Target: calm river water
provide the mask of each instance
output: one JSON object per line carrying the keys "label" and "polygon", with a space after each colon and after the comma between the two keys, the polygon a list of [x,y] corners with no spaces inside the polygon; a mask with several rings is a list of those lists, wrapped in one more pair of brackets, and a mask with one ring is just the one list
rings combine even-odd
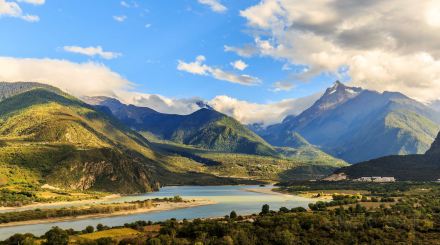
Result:
{"label": "calm river water", "polygon": [[[259,193],[247,191],[247,189],[270,189],[274,187],[270,186],[263,187],[255,186],[177,186],[175,187],[164,187],[158,192],[144,194],[131,196],[125,196],[103,201],[99,201],[96,203],[109,203],[142,200],[158,197],[172,197],[178,195],[186,199],[198,198],[209,199],[217,202],[216,204],[183,209],[136,214],[103,218],[93,218],[70,221],[68,221],[0,228],[0,240],[3,240],[16,233],[32,233],[36,235],[41,235],[54,226],[58,226],[65,229],[70,228],[77,230],[81,230],[90,225],[95,226],[99,223],[110,226],[116,226],[140,220],[160,221],[172,218],[183,219],[188,219],[212,217],[220,217],[229,214],[233,209],[240,215],[252,214],[260,212],[262,205],[269,204],[271,209],[276,210],[283,206],[290,208],[295,207],[307,207],[308,204],[317,200],[288,195]],[[40,208],[49,208],[73,206],[71,203],[65,205],[42,207]]]}

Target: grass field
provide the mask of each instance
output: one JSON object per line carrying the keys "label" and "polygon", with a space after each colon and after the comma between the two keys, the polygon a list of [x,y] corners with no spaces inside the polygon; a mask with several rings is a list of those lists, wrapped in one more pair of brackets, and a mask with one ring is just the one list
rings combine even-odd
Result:
{"label": "grass field", "polygon": [[130,228],[115,228],[117,229],[113,229],[91,233],[87,234],[79,235],[80,238],[83,238],[92,240],[96,240],[96,239],[108,237],[109,238],[123,238],[132,236],[140,234],[140,232]]}

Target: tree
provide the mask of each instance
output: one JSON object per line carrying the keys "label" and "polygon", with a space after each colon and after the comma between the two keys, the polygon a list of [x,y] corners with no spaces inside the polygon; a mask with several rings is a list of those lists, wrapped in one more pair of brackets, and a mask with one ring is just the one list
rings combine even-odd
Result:
{"label": "tree", "polygon": [[94,231],[94,227],[92,226],[87,226],[85,230],[87,233],[93,233]]}
{"label": "tree", "polygon": [[104,225],[102,225],[101,223],[97,225],[96,228],[98,231],[103,231],[104,229]]}
{"label": "tree", "polygon": [[292,207],[291,212],[307,212],[307,210],[305,208],[301,207],[295,207],[297,208],[293,208]]}
{"label": "tree", "polygon": [[33,235],[28,233],[23,235],[18,233],[12,236],[6,240],[2,243],[0,241],[0,244],[13,244],[28,245],[35,244],[35,240]]}
{"label": "tree", "polygon": [[161,240],[157,238],[153,238],[148,241],[148,245],[161,245]]}
{"label": "tree", "polygon": [[109,245],[118,244],[110,238],[108,237],[103,237],[105,238],[100,238],[96,240],[95,241],[97,245]]}
{"label": "tree", "polygon": [[264,214],[268,214],[270,212],[270,208],[268,204],[264,204],[262,207],[262,212],[260,213]]}
{"label": "tree", "polygon": [[289,209],[285,207],[281,207],[279,210],[280,212],[285,213],[289,212]]}
{"label": "tree", "polygon": [[46,240],[47,241],[42,244],[46,245],[67,245],[69,240],[69,237],[66,231],[58,227],[53,227],[52,229],[45,233],[44,237]]}
{"label": "tree", "polygon": [[232,219],[236,219],[237,217],[237,213],[234,211],[233,210],[230,214],[230,218]]}

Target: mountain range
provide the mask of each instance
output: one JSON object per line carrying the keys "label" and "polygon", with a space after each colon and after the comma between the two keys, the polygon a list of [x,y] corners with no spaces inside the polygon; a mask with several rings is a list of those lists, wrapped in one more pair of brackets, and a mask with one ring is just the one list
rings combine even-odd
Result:
{"label": "mountain range", "polygon": [[422,153],[426,152],[429,148],[439,130],[440,114],[429,107],[400,93],[394,92],[379,92],[353,87],[349,87],[337,81],[332,87],[328,88],[322,96],[309,108],[297,116],[288,116],[281,123],[255,131],[269,143],[276,146],[294,146],[296,142],[292,135],[299,134],[312,144],[316,145],[327,153],[351,163],[355,163],[389,155],[399,155]]}
{"label": "mountain range", "polygon": [[93,98],[85,98],[91,104],[102,106],[109,109],[112,115],[119,119],[122,123],[142,134],[151,134],[160,139],[172,141],[178,143],[197,146],[208,149],[224,152],[229,152],[273,156],[277,154],[275,149],[253,132],[234,119],[216,111],[209,107],[203,108],[189,115],[180,115],[160,113],[149,108],[123,104],[116,99],[103,97],[97,97]]}
{"label": "mountain range", "polygon": [[[306,171],[301,172],[301,177],[297,176],[295,171],[290,171],[288,175],[284,174],[285,177],[289,176],[295,178],[312,178],[326,173],[336,166],[344,166],[344,162],[323,152],[308,142],[298,134],[294,135],[296,145],[288,147],[275,147],[269,144],[256,134],[233,118],[216,111],[208,105],[202,104],[201,109],[188,115],[180,115],[160,113],[149,108],[123,104],[117,99],[105,97],[88,97],[83,99],[97,108],[114,116],[125,125],[138,132],[150,140],[160,149],[179,154],[197,161],[205,161],[209,162],[216,161],[222,163],[215,167],[211,166],[211,170],[222,176],[232,174],[231,169],[242,168],[244,172],[240,176],[250,176],[256,175],[267,178],[274,175],[280,167],[284,169],[288,166],[297,168],[304,165],[308,166]],[[305,172],[310,172],[310,177],[306,176]],[[257,165],[268,165],[262,168]],[[202,160],[200,155],[207,159]],[[267,171],[263,168],[272,169]],[[280,164],[276,166],[275,162]]]}
{"label": "mountain range", "polygon": [[[203,103],[199,110],[187,115],[166,114],[148,108],[125,104],[116,99],[107,97],[89,97],[78,99],[54,87],[42,84],[22,82],[18,83],[0,83],[0,188],[26,189],[47,184],[65,189],[106,191],[125,193],[144,192],[156,190],[163,185],[199,185],[253,183],[260,181],[289,180],[304,180],[320,178],[334,172],[346,174],[350,178],[373,175],[392,175],[404,180],[436,179],[437,164],[440,158],[440,138],[430,146],[439,130],[440,117],[437,111],[400,93],[385,92],[381,93],[354,87],[348,87],[338,81],[330,88],[309,108],[296,116],[288,116],[281,123],[267,127],[247,126]],[[406,156],[391,156],[367,161],[379,157],[398,154],[417,154]],[[361,162],[350,167],[339,157],[353,163]]]}
{"label": "mountain range", "polygon": [[347,164],[328,155],[303,140],[303,144],[296,148],[278,148],[272,146],[234,119],[206,107],[190,115],[183,116],[163,114],[147,108],[125,105],[113,99],[93,98],[97,101],[107,101],[101,105],[91,105],[51,86],[35,83],[0,83],[0,188],[12,188],[16,190],[26,190],[48,184],[56,187],[83,191],[92,190],[125,193],[136,193],[156,190],[163,185],[202,185],[256,183],[261,180],[275,180],[283,178],[294,178],[307,179],[321,177]]}

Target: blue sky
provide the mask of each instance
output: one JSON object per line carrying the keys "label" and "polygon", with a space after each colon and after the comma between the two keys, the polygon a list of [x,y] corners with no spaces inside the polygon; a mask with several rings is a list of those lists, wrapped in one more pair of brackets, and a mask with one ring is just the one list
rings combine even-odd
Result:
{"label": "blue sky", "polygon": [[[134,90],[144,93],[153,93],[175,98],[198,97],[210,99],[218,95],[226,95],[246,101],[262,103],[312,94],[325,88],[335,80],[331,77],[319,78],[311,82],[298,82],[288,76],[291,71],[283,71],[282,67],[287,62],[269,57],[256,56],[248,58],[239,56],[232,52],[225,52],[224,45],[237,46],[253,42],[253,38],[244,18],[240,15],[240,11],[258,3],[258,1],[242,0],[221,1],[227,10],[221,13],[215,12],[207,5],[202,4],[195,0],[141,1],[125,1],[126,5],[117,0],[72,1],[64,0],[47,0],[44,5],[20,4],[23,12],[39,16],[40,21],[33,23],[17,18],[1,17],[0,22],[0,32],[5,34],[0,40],[0,55],[9,57],[66,59],[75,62],[85,62],[90,60],[104,64],[128,80],[135,84]],[[206,57],[205,63],[212,67],[219,68],[227,72],[249,75],[260,79],[262,83],[253,87],[219,80],[208,76],[201,76],[177,70],[178,60],[193,62],[199,54]],[[121,53],[119,57],[108,60],[96,56],[92,57],[64,51],[63,46],[95,47],[100,46],[106,51]],[[272,85],[279,81],[294,82],[296,87],[288,91],[274,92]],[[229,64],[237,60],[243,60],[248,66],[243,72],[235,69]],[[125,20],[121,22],[115,21],[114,16],[125,16]]]}
{"label": "blue sky", "polygon": [[269,124],[281,121],[285,116],[299,113],[313,103],[322,91],[338,79],[351,85],[379,91],[398,91],[426,103],[440,99],[440,0],[339,1],[299,0],[100,0],[0,0],[0,73],[0,81],[34,81],[52,84],[77,96],[94,95],[114,96],[127,103],[150,107],[161,112],[187,114],[198,109],[197,100],[202,99],[219,111],[232,116],[244,123],[260,123]]}

